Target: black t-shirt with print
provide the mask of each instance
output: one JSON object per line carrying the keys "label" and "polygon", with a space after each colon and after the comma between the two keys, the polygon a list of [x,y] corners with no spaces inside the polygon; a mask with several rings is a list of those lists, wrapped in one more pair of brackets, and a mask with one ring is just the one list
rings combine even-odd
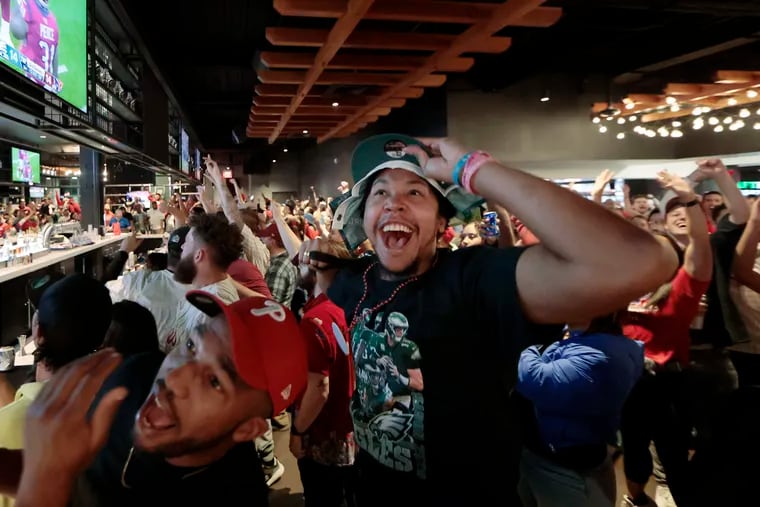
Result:
{"label": "black t-shirt with print", "polygon": [[750,340],[749,336],[740,314],[730,295],[730,287],[735,249],[744,231],[746,224],[734,224],[730,219],[730,215],[726,214],[718,223],[716,232],[711,235],[710,241],[714,256],[714,270],[712,280],[707,292],[708,308],[705,316],[702,336],[713,345],[721,347]]}
{"label": "black t-shirt with print", "polygon": [[119,507],[123,506],[162,507],[169,505],[180,505],[184,507],[207,507],[214,505],[268,506],[268,494],[259,458],[252,442],[237,445],[220,460],[207,467],[188,469],[171,466],[161,457],[135,451],[129,456],[133,445],[132,432],[136,415],[149,393],[163,358],[160,353],[146,353],[127,358],[105,382],[92,407],[96,407],[101,396],[118,385],[129,388],[129,394],[119,409],[106,444],[87,470],[79,477],[70,503],[71,507]]}
{"label": "black t-shirt with print", "polygon": [[[556,340],[557,327],[533,325],[526,320],[520,307],[515,280],[516,264],[524,249],[499,250],[490,248],[476,247],[452,252],[440,249],[435,265],[419,279],[402,288],[393,300],[370,314],[364,312],[388,298],[401,282],[382,281],[377,264],[369,271],[367,296],[360,308],[356,308],[364,292],[362,274],[376,260],[371,258],[358,262],[355,268],[341,271],[329,289],[329,298],[344,310],[349,325],[356,314],[360,316],[350,334],[356,374],[356,389],[351,405],[356,440],[362,451],[387,468],[399,473],[399,483],[407,483],[410,477],[420,478],[419,486],[429,497],[451,502],[504,494],[510,490],[505,481],[513,471],[515,419],[508,406],[510,390],[515,381],[519,354],[527,345]],[[494,492],[494,484],[504,484],[505,490]]]}

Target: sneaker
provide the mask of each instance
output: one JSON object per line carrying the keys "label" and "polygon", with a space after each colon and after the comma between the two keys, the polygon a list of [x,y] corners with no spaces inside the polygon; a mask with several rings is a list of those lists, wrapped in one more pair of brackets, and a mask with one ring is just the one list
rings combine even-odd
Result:
{"label": "sneaker", "polygon": [[275,458],[275,464],[270,467],[264,467],[265,479],[268,487],[272,487],[275,483],[281,479],[284,474],[285,468],[281,462]]}
{"label": "sneaker", "polygon": [[647,503],[638,505],[634,503],[632,498],[625,494],[621,503],[621,507],[658,507],[657,503],[653,500],[647,496]]}
{"label": "sneaker", "polygon": [[276,416],[271,419],[272,429],[274,431],[286,431],[290,429],[290,416],[286,411]]}

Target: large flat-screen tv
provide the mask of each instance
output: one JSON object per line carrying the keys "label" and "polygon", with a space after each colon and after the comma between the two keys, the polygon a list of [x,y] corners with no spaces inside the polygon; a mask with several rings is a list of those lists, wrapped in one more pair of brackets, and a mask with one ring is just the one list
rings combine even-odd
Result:
{"label": "large flat-screen tv", "polygon": [[17,182],[24,182],[32,184],[40,184],[40,154],[35,152],[12,147],[11,150],[12,174],[12,181]]}
{"label": "large flat-screen tv", "polygon": [[45,192],[43,187],[31,186],[30,189],[30,198],[34,199],[37,198],[41,198],[45,197]]}
{"label": "large flat-screen tv", "polygon": [[190,154],[189,151],[189,137],[187,133],[184,129],[181,129],[180,136],[180,167],[181,171],[185,173],[189,173]]}
{"label": "large flat-screen tv", "polygon": [[10,9],[10,13],[2,12],[0,23],[0,61],[36,84],[41,86],[82,111],[87,112],[87,0],[5,0],[0,3],[0,10]]}

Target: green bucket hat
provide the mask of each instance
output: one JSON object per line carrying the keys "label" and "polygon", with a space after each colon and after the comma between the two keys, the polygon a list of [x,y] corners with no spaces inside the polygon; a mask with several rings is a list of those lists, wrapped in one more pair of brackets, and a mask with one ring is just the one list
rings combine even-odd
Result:
{"label": "green bucket hat", "polygon": [[341,233],[350,250],[354,250],[367,239],[363,225],[362,203],[367,189],[367,184],[371,176],[386,169],[405,169],[423,178],[453,206],[459,217],[467,216],[472,209],[484,203],[484,199],[467,192],[459,186],[442,182],[426,177],[416,157],[405,154],[404,148],[413,145],[422,146],[427,152],[427,147],[412,137],[400,134],[383,134],[368,138],[359,143],[353,153],[351,165],[352,176],[355,183],[351,191],[335,199],[340,201],[335,210],[332,227]]}

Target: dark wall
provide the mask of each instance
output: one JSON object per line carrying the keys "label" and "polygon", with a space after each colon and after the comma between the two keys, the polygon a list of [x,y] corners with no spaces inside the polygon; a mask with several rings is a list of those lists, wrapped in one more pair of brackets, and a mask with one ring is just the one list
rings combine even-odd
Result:
{"label": "dark wall", "polygon": [[109,179],[108,184],[155,184],[155,173],[145,169],[130,164],[126,164],[120,161],[108,161]]}
{"label": "dark wall", "polygon": [[271,177],[273,191],[284,181],[295,183],[301,195],[309,195],[312,184],[319,195],[333,196],[338,194],[337,188],[342,180],[354,183],[350,173],[351,155],[357,143],[362,139],[378,133],[396,132],[414,136],[441,137],[447,134],[446,88],[426,89],[425,94],[420,99],[408,100],[403,108],[394,110],[388,115],[353,136],[340,139],[332,139],[322,144],[318,144],[300,152],[298,158],[297,167],[294,171],[291,165],[280,167],[273,167]]}

